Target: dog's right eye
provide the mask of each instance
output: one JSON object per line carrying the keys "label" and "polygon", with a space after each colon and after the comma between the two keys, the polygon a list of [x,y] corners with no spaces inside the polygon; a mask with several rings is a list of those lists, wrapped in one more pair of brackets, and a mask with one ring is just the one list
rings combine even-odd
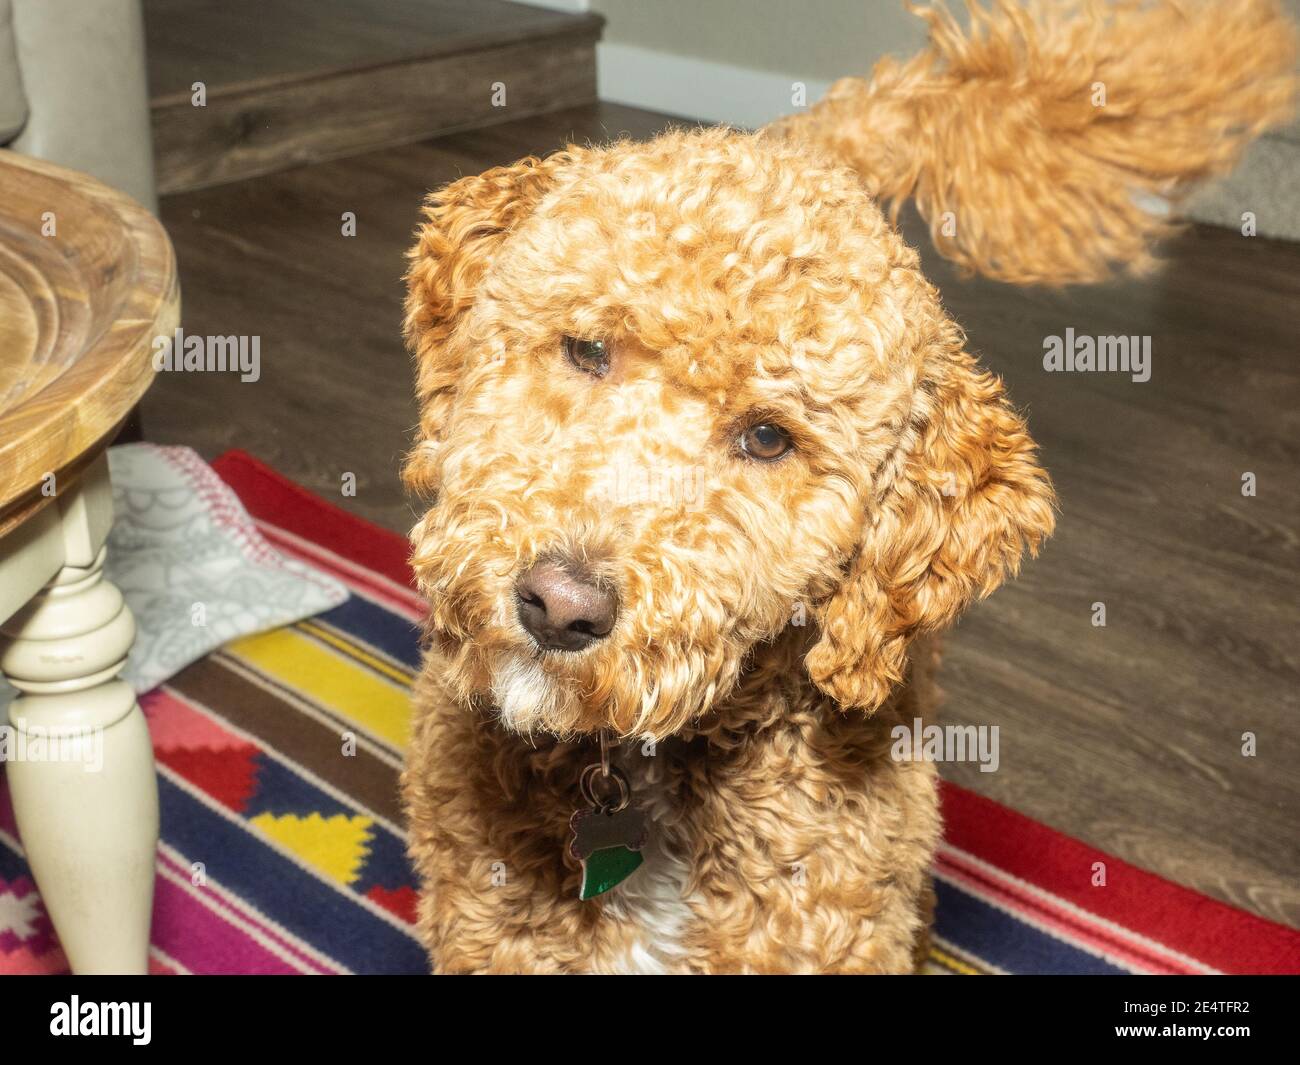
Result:
{"label": "dog's right eye", "polygon": [[743,453],[762,462],[770,462],[781,458],[792,449],[792,441],[784,429],[771,423],[762,423],[750,427],[741,435],[739,443]]}
{"label": "dog's right eye", "polygon": [[564,341],[564,350],[571,363],[580,370],[598,377],[603,377],[609,370],[609,354],[606,342],[599,340],[586,340],[565,336]]}

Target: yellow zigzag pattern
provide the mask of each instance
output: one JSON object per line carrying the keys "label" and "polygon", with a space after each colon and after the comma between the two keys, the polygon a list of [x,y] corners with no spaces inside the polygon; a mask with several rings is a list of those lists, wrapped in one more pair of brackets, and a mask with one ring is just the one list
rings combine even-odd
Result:
{"label": "yellow zigzag pattern", "polygon": [[251,819],[253,825],[306,864],[346,885],[352,883],[359,875],[368,852],[372,818],[339,814],[324,819],[318,812],[304,818],[292,814],[277,816],[263,813]]}

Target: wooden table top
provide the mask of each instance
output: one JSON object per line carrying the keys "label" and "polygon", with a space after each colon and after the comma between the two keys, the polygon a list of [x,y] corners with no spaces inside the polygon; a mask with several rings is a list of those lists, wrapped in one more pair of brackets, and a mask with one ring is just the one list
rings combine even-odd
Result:
{"label": "wooden table top", "polygon": [[179,317],[179,291],[174,254],[164,230],[154,217],[128,197],[86,175],[0,149],[0,537],[50,500],[41,487],[52,472],[59,494],[111,440],[113,433],[153,381],[153,338],[173,333]]}

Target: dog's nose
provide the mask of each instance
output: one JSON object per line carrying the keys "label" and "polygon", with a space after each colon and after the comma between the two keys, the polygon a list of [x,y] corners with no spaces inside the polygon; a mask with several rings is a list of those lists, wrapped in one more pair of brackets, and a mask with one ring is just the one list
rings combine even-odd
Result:
{"label": "dog's nose", "polygon": [[521,624],[543,650],[581,650],[607,636],[613,627],[618,605],[614,590],[576,574],[559,563],[544,561],[534,565],[518,579],[516,586],[518,616]]}

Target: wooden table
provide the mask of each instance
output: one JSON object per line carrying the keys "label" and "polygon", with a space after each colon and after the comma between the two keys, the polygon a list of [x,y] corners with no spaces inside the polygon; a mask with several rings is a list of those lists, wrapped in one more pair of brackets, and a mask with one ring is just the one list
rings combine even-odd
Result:
{"label": "wooden table", "polygon": [[41,895],[74,972],[146,972],[158,825],[157,787],[149,734],[132,689],[117,677],[134,639],[135,625],[120,593],[103,575],[104,545],[113,518],[106,449],[123,420],[152,382],[153,337],[172,334],[179,317],[179,294],[173,250],[160,224],[139,205],[87,176],[0,149],[0,672],[19,693],[9,707],[10,742],[5,768],[21,840]]}

